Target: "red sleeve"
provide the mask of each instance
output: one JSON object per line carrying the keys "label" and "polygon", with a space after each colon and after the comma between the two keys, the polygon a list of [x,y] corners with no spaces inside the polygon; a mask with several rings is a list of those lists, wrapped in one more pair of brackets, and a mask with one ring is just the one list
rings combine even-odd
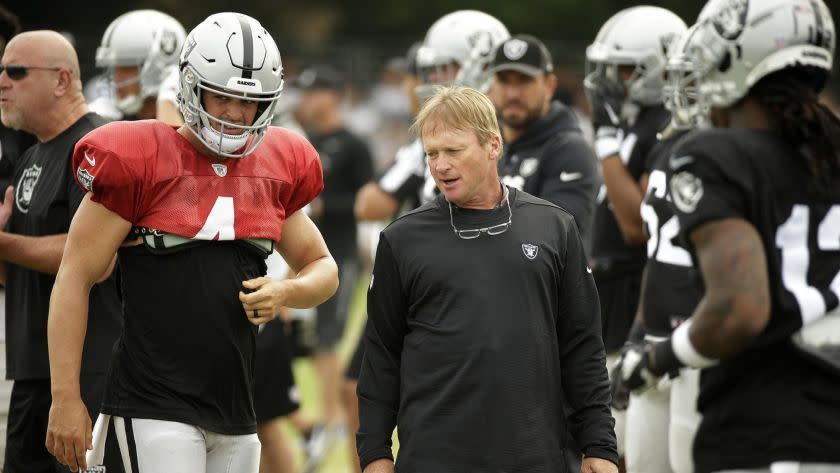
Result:
{"label": "red sleeve", "polygon": [[126,220],[133,223],[138,219],[141,199],[142,179],[144,169],[142,160],[122,157],[110,149],[107,138],[94,131],[76,144],[73,156],[73,167],[76,180],[80,187],[91,194],[92,200],[103,205]]}
{"label": "red sleeve", "polygon": [[294,147],[296,167],[295,166],[296,175],[294,180],[295,186],[284,206],[288,217],[315,199],[324,188],[322,165],[318,153],[310,143],[301,137],[300,143]]}

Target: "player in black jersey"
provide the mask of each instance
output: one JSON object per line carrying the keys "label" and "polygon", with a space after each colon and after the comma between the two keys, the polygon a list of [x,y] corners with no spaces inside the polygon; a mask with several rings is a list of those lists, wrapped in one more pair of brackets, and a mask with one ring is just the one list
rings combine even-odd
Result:
{"label": "player in black jersey", "polygon": [[[635,320],[623,354],[634,344],[661,341],[690,316],[702,295],[696,284],[697,274],[689,254],[679,241],[679,225],[668,190],[666,175],[671,148],[688,130],[679,130],[670,134],[656,145],[650,155],[645,169],[648,176],[645,199],[642,204],[641,213],[649,237],[647,245],[648,256],[643,274],[640,297]],[[630,394],[622,381],[621,371],[624,366],[624,355],[612,369],[611,380],[613,384],[613,406],[626,409],[626,431],[625,448],[627,471],[631,473],[660,472],[688,473],[693,471],[691,447],[699,419],[696,406],[699,372],[691,367],[676,371],[670,379],[645,392]]]}
{"label": "player in black jersey", "polygon": [[[637,306],[645,257],[645,235],[639,210],[646,186],[645,162],[656,141],[656,135],[668,123],[669,115],[662,105],[663,74],[665,62],[664,46],[687,30],[684,22],[670,11],[657,7],[644,6],[622,10],[607,21],[587,50],[588,73],[584,85],[593,108],[593,125],[596,131],[595,151],[600,162],[605,185],[598,194],[592,230],[590,260],[601,302],[603,338],[610,365],[626,340]],[[623,452],[623,412],[614,409],[619,448]]]}
{"label": "player in black jersey", "polygon": [[[708,127],[708,120],[681,121],[678,115],[673,115],[670,125],[658,135],[659,141],[650,153],[645,167],[647,176],[646,194],[640,211],[646,228],[648,256],[642,278],[641,292],[635,320],[619,361],[612,369],[611,377],[613,406],[627,409],[626,435],[626,457],[627,471],[631,473],[655,471],[660,472],[689,473],[693,471],[691,448],[699,420],[696,403],[700,371],[688,367],[672,372],[668,380],[647,391],[630,394],[621,375],[626,354],[634,344],[661,341],[690,316],[701,297],[701,291],[696,283],[699,277],[689,254],[679,239],[679,224],[668,189],[666,176],[671,149],[679,140],[694,127]],[[682,73],[681,57],[669,57],[665,75]],[[663,90],[666,108],[673,113],[674,103],[667,84]],[[671,56],[676,56],[683,41],[687,40],[686,34],[670,46]]]}
{"label": "player in black jersey", "polygon": [[831,71],[836,34],[829,10],[821,0],[710,1],[682,48],[686,69],[678,84],[677,114],[688,118],[709,112],[716,129],[695,131],[677,144],[668,162],[668,183],[681,228],[681,234],[701,272],[705,293],[688,323],[682,324],[667,340],[636,351],[634,370],[626,370],[628,383],[641,389],[654,383],[657,377],[685,365],[703,368],[698,406],[703,416],[693,447],[696,473],[731,471],[774,472],[778,471],[825,472],[840,470],[840,422],[840,364],[838,360],[840,277],[840,119],[816,100]]}

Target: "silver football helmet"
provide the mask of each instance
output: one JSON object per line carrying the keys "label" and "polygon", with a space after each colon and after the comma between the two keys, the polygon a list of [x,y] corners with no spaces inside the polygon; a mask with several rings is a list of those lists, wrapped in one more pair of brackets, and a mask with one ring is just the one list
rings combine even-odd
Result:
{"label": "silver football helmet", "polygon": [[[280,53],[273,39],[257,20],[243,14],[226,12],[211,15],[188,34],[181,56],[181,65],[179,106],[186,125],[202,143],[221,156],[239,158],[251,153],[262,140],[271,123],[284,83]],[[258,108],[254,122],[246,126],[224,121],[210,115],[205,111],[202,101],[202,91],[257,102]],[[237,130],[234,134],[219,132],[211,123],[218,125],[219,130]]]}
{"label": "silver football helmet", "polygon": [[[139,74],[134,78],[118,83],[112,83],[112,93],[116,107],[125,114],[132,115],[139,111],[147,97],[156,97],[161,83],[172,68],[177,66],[178,59],[186,34],[182,25],[169,15],[155,10],[136,10],[121,15],[111,22],[104,34],[96,53],[96,66],[111,69],[122,66],[138,66]],[[115,94],[116,90],[139,81],[141,93],[118,99]],[[112,71],[107,75],[112,78]]]}
{"label": "silver football helmet", "polygon": [[460,10],[448,14],[440,18],[430,27],[421,46],[416,53],[417,69],[420,85],[414,90],[420,102],[433,94],[434,86],[439,85],[457,84],[473,87],[485,93],[489,87],[491,76],[488,72],[488,67],[497,46],[510,37],[508,30],[498,19],[481,11],[471,10]]}
{"label": "silver football helmet", "polygon": [[696,128],[704,128],[710,126],[709,107],[705,104],[698,101],[697,85],[694,74],[695,68],[685,50],[698,30],[695,24],[683,35],[669,47],[668,57],[666,65],[666,83],[663,89],[663,98],[665,107],[671,112],[670,128],[674,130],[684,130]]}
{"label": "silver football helmet", "polygon": [[[611,17],[601,28],[592,44],[586,48],[587,72],[584,83],[585,87],[591,90],[604,90],[604,81],[620,85],[617,89],[626,90],[626,99],[641,106],[650,106],[662,103],[662,92],[667,52],[670,44],[686,32],[687,27],[683,20],[669,10],[652,6],[637,6],[620,11]],[[634,70],[628,79],[622,80],[618,66],[633,66]],[[617,87],[605,87],[612,90]]]}
{"label": "silver football helmet", "polygon": [[770,74],[790,67],[800,67],[809,72],[816,92],[823,88],[831,71],[836,41],[836,33],[831,15],[823,0],[711,0],[702,11],[692,34],[687,37],[678,54],[671,58],[675,66],[684,69],[683,73],[675,76],[674,92],[678,97],[674,100],[675,110],[687,120],[693,120],[712,107],[728,107],[740,101],[758,81]]}

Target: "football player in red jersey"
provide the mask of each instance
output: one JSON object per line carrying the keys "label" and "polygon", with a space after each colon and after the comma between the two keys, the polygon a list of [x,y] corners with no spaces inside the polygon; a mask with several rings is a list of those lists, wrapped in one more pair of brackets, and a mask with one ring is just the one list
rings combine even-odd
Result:
{"label": "football player in red jersey", "polygon": [[[336,292],[337,267],[316,227],[300,209],[318,195],[324,185],[318,154],[304,138],[287,130],[269,127],[283,84],[280,55],[271,36],[255,19],[234,12],[211,15],[189,34],[181,54],[181,108],[186,123],[178,129],[156,121],[114,122],[81,139],[73,154],[77,182],[88,192],[73,222],[51,302],[48,334],[53,400],[46,443],[49,450],[73,471],[99,465],[105,439],[118,441],[123,461],[134,473],[177,472],[257,472],[260,454],[252,394],[256,326],[273,318],[279,307],[310,307],[319,304]],[[115,347],[100,416],[92,433],[91,422],[79,397],[78,377],[89,290],[105,272],[118,252],[125,327]],[[275,244],[295,275],[282,281],[265,277],[265,258]]]}

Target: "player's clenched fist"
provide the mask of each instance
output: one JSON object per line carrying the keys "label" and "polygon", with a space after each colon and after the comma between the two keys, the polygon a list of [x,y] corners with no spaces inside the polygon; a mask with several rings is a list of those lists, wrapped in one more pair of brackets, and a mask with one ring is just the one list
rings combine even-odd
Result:
{"label": "player's clenched fist", "polygon": [[240,290],[239,297],[249,321],[256,326],[272,320],[280,310],[285,306],[288,299],[289,284],[288,280],[276,280],[269,277],[260,277],[249,280],[243,282],[243,286],[248,293]]}

